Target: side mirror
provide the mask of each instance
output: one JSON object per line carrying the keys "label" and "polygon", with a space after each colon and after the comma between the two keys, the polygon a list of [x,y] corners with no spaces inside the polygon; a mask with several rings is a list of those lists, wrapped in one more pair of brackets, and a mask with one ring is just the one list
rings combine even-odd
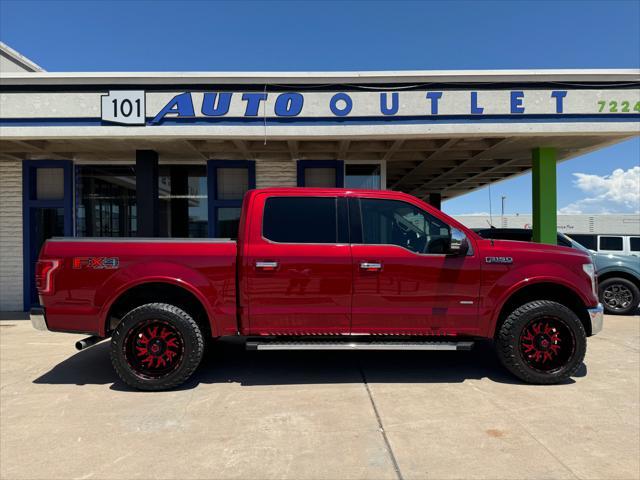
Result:
{"label": "side mirror", "polygon": [[458,256],[466,256],[469,250],[469,243],[467,238],[465,234],[461,231],[455,228],[451,228],[451,239],[448,254]]}

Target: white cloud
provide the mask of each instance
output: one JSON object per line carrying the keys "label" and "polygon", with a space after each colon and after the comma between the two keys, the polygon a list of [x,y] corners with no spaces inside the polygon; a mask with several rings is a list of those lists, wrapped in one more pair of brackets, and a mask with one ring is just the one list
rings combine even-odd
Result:
{"label": "white cloud", "polygon": [[627,170],[619,169],[614,170],[611,174],[602,176],[582,173],[574,173],[574,185],[588,196],[557,210],[559,214],[573,214],[640,213],[640,166],[636,166]]}

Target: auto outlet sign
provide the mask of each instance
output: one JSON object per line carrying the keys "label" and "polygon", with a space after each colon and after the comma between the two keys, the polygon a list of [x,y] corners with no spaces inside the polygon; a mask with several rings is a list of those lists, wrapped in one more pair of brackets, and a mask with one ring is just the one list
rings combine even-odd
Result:
{"label": "auto outlet sign", "polygon": [[543,120],[552,117],[598,120],[606,117],[615,118],[626,117],[630,120],[640,117],[640,89],[599,90],[593,89],[533,90],[479,90],[325,91],[304,92],[296,91],[269,92],[265,91],[214,91],[152,92],[124,90],[115,90],[101,96],[101,120],[109,124],[134,125],[197,124],[236,120],[240,123],[258,119],[282,121],[305,119],[309,121],[349,119],[366,121],[397,118],[434,121],[455,119],[472,121],[479,119],[502,121],[516,121],[520,117]]}

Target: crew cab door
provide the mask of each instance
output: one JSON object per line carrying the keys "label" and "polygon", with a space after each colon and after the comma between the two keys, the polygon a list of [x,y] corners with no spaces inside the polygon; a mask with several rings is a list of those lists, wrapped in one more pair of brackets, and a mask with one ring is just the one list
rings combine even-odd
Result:
{"label": "crew cab door", "polygon": [[354,284],[352,315],[352,333],[427,334],[473,334],[478,331],[477,318],[480,281],[480,265],[476,254],[461,256],[448,255],[452,229],[447,223],[423,210],[419,205],[392,199],[370,198],[349,198]]}
{"label": "crew cab door", "polygon": [[242,261],[244,293],[242,298],[248,307],[248,334],[317,334],[348,333],[350,328],[352,287],[352,271],[351,248],[348,242],[347,199],[330,193],[312,193],[308,195],[269,192],[257,194],[251,212],[263,212],[252,217],[246,251]]}

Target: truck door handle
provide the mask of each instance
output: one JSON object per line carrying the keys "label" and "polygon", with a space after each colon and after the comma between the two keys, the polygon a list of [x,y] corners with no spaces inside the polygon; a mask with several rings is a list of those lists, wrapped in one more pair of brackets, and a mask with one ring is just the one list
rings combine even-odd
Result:
{"label": "truck door handle", "polygon": [[381,263],[373,262],[361,262],[360,264],[360,268],[365,271],[379,271],[383,268]]}
{"label": "truck door handle", "polygon": [[268,271],[276,270],[278,266],[278,262],[272,261],[256,261],[255,265],[257,269]]}

